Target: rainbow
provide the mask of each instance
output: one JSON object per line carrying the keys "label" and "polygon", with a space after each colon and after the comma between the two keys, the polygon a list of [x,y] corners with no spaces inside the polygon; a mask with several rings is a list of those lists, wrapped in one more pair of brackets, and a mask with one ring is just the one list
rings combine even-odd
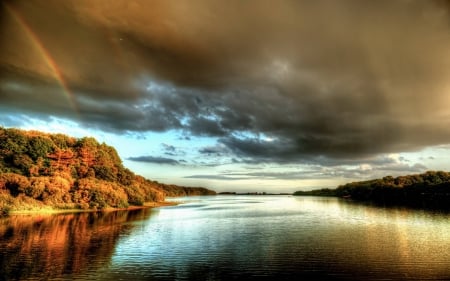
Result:
{"label": "rainbow", "polygon": [[60,69],[48,50],[47,50],[42,42],[34,31],[24,18],[12,7],[5,3],[4,4],[6,9],[18,24],[25,34],[29,38],[30,42],[40,55],[52,72],[55,79],[60,86],[71,107],[78,116],[79,112],[77,103]]}

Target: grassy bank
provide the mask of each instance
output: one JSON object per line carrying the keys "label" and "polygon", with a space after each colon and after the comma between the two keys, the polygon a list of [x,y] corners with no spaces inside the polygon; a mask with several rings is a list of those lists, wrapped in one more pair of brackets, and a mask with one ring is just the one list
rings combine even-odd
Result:
{"label": "grassy bank", "polygon": [[53,208],[49,206],[45,206],[41,208],[37,208],[25,210],[11,210],[4,215],[8,216],[12,215],[33,214],[55,214],[70,213],[93,212],[106,212],[124,210],[132,210],[148,208],[153,208],[178,205],[178,202],[169,202],[166,201],[162,202],[147,202],[142,205],[129,206],[125,208],[115,208],[93,209],[83,209],[75,208],[61,209]]}

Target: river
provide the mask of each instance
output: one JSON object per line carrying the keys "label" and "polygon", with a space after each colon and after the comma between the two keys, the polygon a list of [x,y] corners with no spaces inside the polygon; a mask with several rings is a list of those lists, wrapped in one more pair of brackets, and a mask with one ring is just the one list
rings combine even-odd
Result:
{"label": "river", "polygon": [[18,215],[0,219],[0,280],[254,280],[308,280],[320,278],[327,280],[450,280],[450,215],[445,213],[398,208],[384,208],[354,203],[336,198],[317,197],[220,195],[214,196],[172,198],[182,204],[170,207],[114,212],[47,215]]}

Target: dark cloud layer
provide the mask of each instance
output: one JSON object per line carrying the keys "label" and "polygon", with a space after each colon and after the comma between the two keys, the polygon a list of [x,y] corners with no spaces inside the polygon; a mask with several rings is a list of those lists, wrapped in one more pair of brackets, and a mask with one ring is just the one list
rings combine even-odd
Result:
{"label": "dark cloud layer", "polygon": [[1,7],[0,48],[0,109],[4,119],[18,112],[37,118],[52,116],[70,119],[88,126],[119,133],[130,132],[181,130],[185,136],[209,136],[218,138],[218,147],[202,149],[201,154],[228,153],[252,161],[344,163],[348,159],[367,159],[381,153],[411,151],[430,146],[450,143],[450,24],[449,7],[445,1],[363,1],[355,0],[333,1],[176,1],[93,1],[21,0],[4,2]]}

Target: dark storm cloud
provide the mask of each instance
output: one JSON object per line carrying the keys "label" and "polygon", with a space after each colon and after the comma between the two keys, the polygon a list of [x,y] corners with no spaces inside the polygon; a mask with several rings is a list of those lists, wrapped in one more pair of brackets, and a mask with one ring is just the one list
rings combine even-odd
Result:
{"label": "dark storm cloud", "polygon": [[245,162],[302,162],[332,165],[356,159],[374,159],[377,154],[417,150],[428,146],[448,144],[450,140],[449,82],[450,72],[450,21],[448,5],[440,1],[328,1],[176,1],[55,1],[7,1],[2,5],[0,55],[0,104],[2,115],[12,115],[16,112],[38,118],[52,116],[74,120],[88,126],[119,133],[180,130],[184,136],[215,136],[220,144]]}
{"label": "dark storm cloud", "polygon": [[162,157],[144,156],[139,156],[135,157],[130,157],[126,159],[137,162],[154,163],[159,164],[163,164],[176,165],[180,163],[176,160],[169,158]]}

